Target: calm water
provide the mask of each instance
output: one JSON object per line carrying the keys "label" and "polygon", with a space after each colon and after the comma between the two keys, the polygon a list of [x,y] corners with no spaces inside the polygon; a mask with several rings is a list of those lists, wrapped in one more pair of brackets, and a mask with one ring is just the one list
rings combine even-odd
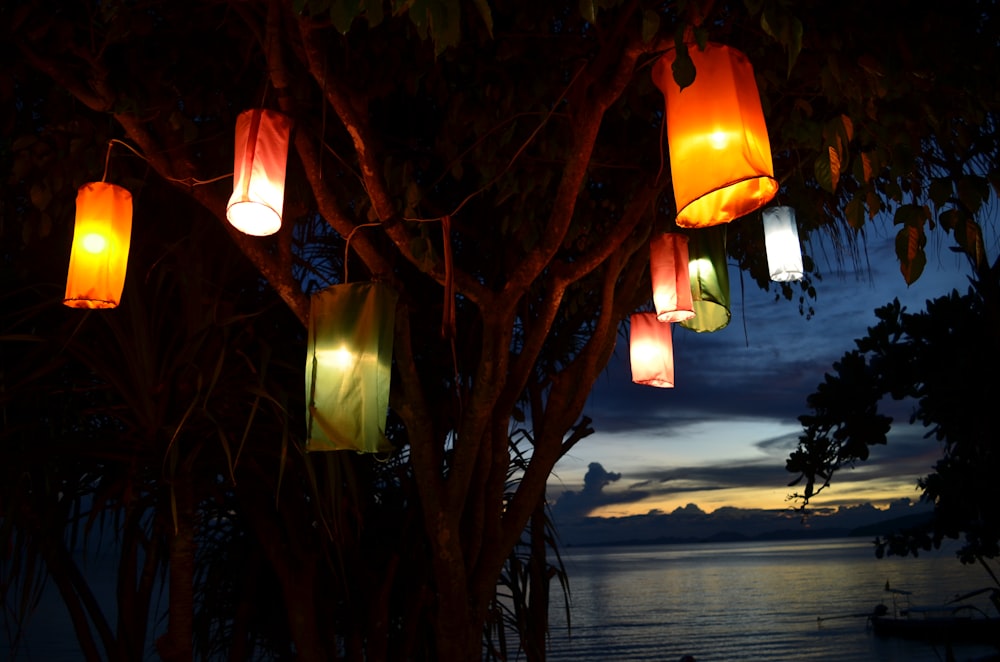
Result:
{"label": "calm water", "polygon": [[[945,650],[922,643],[876,637],[866,629],[866,615],[881,600],[892,606],[892,594],[883,591],[887,580],[892,587],[912,591],[911,604],[939,604],[958,594],[988,586],[990,581],[982,567],[962,566],[950,550],[908,558],[875,559],[869,539],[840,539],[820,541],[580,548],[564,550],[563,559],[569,575],[572,607],[570,632],[561,608],[553,607],[550,661],[606,660],[676,662],[683,654],[693,655],[698,662],[745,660],[804,662],[811,660],[865,662],[931,662],[945,659]],[[973,646],[954,650],[960,662],[996,652],[987,647]]]}
{"label": "calm water", "polygon": [[[683,654],[692,654],[698,662],[749,660],[775,662],[841,661],[858,662],[935,662],[945,659],[944,651],[920,643],[874,637],[866,628],[865,615],[881,600],[891,605],[891,595],[882,590],[887,580],[893,587],[913,591],[912,604],[939,604],[956,594],[988,586],[988,580],[982,568],[961,565],[949,551],[908,558],[875,559],[867,539],[842,539],[804,542],[580,548],[562,550],[570,578],[572,631],[567,633],[563,611],[552,603],[551,662],[618,662],[639,661],[676,662]],[[75,662],[81,659],[65,609],[53,595],[41,607],[29,627],[29,642],[11,656],[9,646],[0,646],[0,660],[35,662]],[[958,662],[963,662],[991,653],[989,648],[971,647],[956,650]],[[112,579],[111,567],[90,567],[94,573]]]}

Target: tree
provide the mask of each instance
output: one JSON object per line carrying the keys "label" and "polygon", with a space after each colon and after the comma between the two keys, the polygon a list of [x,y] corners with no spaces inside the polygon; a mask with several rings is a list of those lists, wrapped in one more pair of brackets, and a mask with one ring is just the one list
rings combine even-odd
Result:
{"label": "tree", "polygon": [[944,539],[964,539],[957,553],[963,563],[980,563],[999,586],[1000,580],[988,560],[1000,557],[1000,511],[995,500],[995,478],[1000,468],[1000,457],[995,444],[993,407],[997,390],[989,385],[1000,364],[1000,261],[983,270],[965,295],[954,292],[927,302],[926,311],[910,314],[896,301],[875,311],[879,322],[842,357],[807,401],[813,413],[799,417],[805,429],[797,449],[788,457],[787,468],[805,482],[803,493],[795,495],[805,508],[812,497],[829,486],[836,471],[869,458],[870,448],[885,443],[893,420],[879,411],[884,397],[916,401],[909,423],[920,422],[941,445],[941,455],[932,472],[916,481],[924,500],[935,505],[930,520],[876,539],[876,553],[908,555],[939,547]]}
{"label": "tree", "polygon": [[[542,510],[546,478],[561,455],[591,431],[583,409],[589,389],[610,358],[622,320],[649,301],[647,238],[672,226],[673,204],[661,137],[663,97],[650,81],[649,66],[687,33],[741,48],[755,65],[783,200],[795,206],[802,236],[821,230],[840,238],[849,256],[869,219],[888,212],[901,227],[897,244],[903,278],[912,283],[922,272],[926,234],[939,226],[973,255],[982,243],[975,215],[998,181],[996,11],[988,2],[915,11],[907,3],[731,2],[471,3],[440,0],[392,4],[307,0],[66,3],[26,0],[4,4],[4,151],[12,183],[4,216],[5,252],[22,256],[46,236],[69,233],[74,189],[107,169],[113,182],[128,180],[139,200],[147,187],[169,182],[176,197],[193,199],[214,218],[301,325],[307,320],[309,293],[333,283],[361,279],[384,281],[399,293],[390,421],[398,451],[387,468],[372,458],[299,456],[294,462],[294,485],[264,464],[222,492],[240,506],[241,520],[281,590],[294,649],[302,659],[348,658],[478,659],[499,579],[526,527]],[[244,236],[224,221],[235,117],[245,108],[277,107],[295,121],[283,230],[268,240]],[[729,257],[763,288],[769,288],[761,232],[746,218],[727,228]],[[510,421],[530,421],[529,449],[516,462]],[[312,614],[294,605],[313,603],[333,584],[335,613]],[[807,305],[815,290],[807,280],[799,288],[781,284],[776,295]],[[288,402],[289,437],[302,439],[293,400]],[[529,564],[530,586],[539,587],[544,566]],[[958,41],[926,39],[936,30],[964,37]],[[691,80],[682,54],[676,82]],[[336,637],[317,621],[331,615]]]}

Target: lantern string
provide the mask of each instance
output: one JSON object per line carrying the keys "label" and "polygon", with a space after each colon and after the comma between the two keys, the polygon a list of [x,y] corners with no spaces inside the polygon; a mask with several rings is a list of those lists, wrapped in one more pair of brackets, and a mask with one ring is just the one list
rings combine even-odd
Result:
{"label": "lantern string", "polygon": [[448,214],[442,218],[442,234],[445,272],[444,281],[444,298],[442,316],[441,335],[443,339],[454,341],[455,332],[455,306],[453,286],[453,260],[450,236],[451,226],[451,218]]}
{"label": "lantern string", "polygon": [[664,137],[666,122],[665,123],[666,114],[666,110],[665,108],[661,119],[659,149],[660,165],[654,182],[658,182],[663,172],[664,166]]}
{"label": "lantern string", "polygon": [[366,223],[355,226],[348,235],[345,240],[344,259],[344,274],[343,283],[345,284],[349,282],[348,275],[348,259],[350,242],[354,235],[360,228],[371,227],[380,225],[380,222],[369,222],[371,223]]}
{"label": "lantern string", "polygon": [[[232,172],[205,180],[200,180],[192,177],[182,178],[173,178],[168,176],[162,175],[166,180],[187,185],[192,187],[195,186],[208,184],[232,177],[235,173]],[[109,140],[104,173],[102,181],[105,181],[107,176],[111,152],[112,144],[118,144],[124,146],[140,158],[149,163],[149,159],[129,144],[121,140],[113,138]]]}

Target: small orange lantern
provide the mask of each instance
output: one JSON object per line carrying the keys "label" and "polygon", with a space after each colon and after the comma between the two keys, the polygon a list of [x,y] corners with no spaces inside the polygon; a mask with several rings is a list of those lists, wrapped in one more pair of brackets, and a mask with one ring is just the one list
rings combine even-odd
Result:
{"label": "small orange lantern", "polygon": [[77,195],[75,225],[64,302],[68,307],[93,309],[114,308],[119,304],[123,289],[129,250],[132,219],[132,195],[127,189],[104,182],[92,182],[79,187]]}
{"label": "small orange lantern", "polygon": [[664,233],[650,240],[650,264],[654,304],[659,322],[676,322],[689,319],[695,315],[693,307],[689,273],[688,236],[678,233]]}
{"label": "small orange lantern", "polygon": [[775,206],[763,210],[762,217],[766,252],[771,280],[778,282],[797,281],[803,279],[803,262],[794,209],[787,206]]}
{"label": "small orange lantern", "polygon": [[676,58],[676,50],[672,49],[659,58],[653,68],[653,80],[665,97],[667,133],[672,180],[677,212],[677,226],[691,228],[705,227],[728,222],[757,210],[771,200],[779,188],[774,175],[768,135],[752,65],[743,53],[725,45],[709,43],[702,52],[696,44],[690,44],[688,50],[696,71],[694,82],[682,90],[673,79],[672,66]]}
{"label": "small orange lantern", "polygon": [[246,234],[257,236],[268,236],[280,229],[283,206],[285,175],[292,122],[290,118],[275,111],[264,109],[252,109],[241,113],[237,118],[236,131],[234,177],[234,190],[227,207],[227,217],[232,225]]}
{"label": "small orange lantern", "polygon": [[630,315],[630,360],[633,383],[663,388],[674,388],[674,371],[671,323],[658,321],[655,312],[644,312]]}

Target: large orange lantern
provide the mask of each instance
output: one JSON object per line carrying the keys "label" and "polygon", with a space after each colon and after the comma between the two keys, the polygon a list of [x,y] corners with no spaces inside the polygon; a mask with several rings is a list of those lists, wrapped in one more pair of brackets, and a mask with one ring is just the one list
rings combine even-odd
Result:
{"label": "large orange lantern", "polygon": [[698,332],[714,332],[726,327],[731,320],[730,293],[726,245],[726,227],[720,226],[691,232],[689,246],[689,273],[695,317],[678,322],[685,328]]}
{"label": "large orange lantern", "polygon": [[696,71],[694,82],[682,90],[672,77],[672,66],[676,58],[676,50],[672,49],[659,58],[652,69],[653,80],[664,95],[669,155],[678,227],[697,228],[726,223],[757,210],[773,198],[778,189],[774,174],[768,135],[752,65],[743,53],[725,45],[709,43],[702,52],[696,44],[689,44],[688,51]]}
{"label": "large orange lantern", "polygon": [[794,209],[787,206],[775,206],[763,210],[762,217],[766,252],[771,280],[779,282],[797,281],[803,279],[803,262]]}
{"label": "large orange lantern", "polygon": [[96,309],[117,307],[123,290],[129,250],[132,219],[132,195],[127,189],[104,182],[92,182],[79,187],[77,195],[75,224],[64,301],[68,307]]}
{"label": "large orange lantern", "polygon": [[275,111],[264,109],[252,109],[242,113],[237,117],[236,130],[234,176],[234,190],[227,206],[227,217],[232,225],[246,234],[257,236],[266,236],[275,233],[280,227],[283,208],[284,189],[288,150],[292,125],[291,119]]}
{"label": "large orange lantern", "polygon": [[630,361],[633,383],[665,388],[674,388],[674,370],[671,323],[658,321],[655,312],[643,312],[630,315]]}
{"label": "large orange lantern", "polygon": [[658,319],[662,322],[676,322],[688,319],[694,316],[689,274],[688,236],[678,233],[664,233],[653,238],[650,243],[650,260],[653,300]]}

